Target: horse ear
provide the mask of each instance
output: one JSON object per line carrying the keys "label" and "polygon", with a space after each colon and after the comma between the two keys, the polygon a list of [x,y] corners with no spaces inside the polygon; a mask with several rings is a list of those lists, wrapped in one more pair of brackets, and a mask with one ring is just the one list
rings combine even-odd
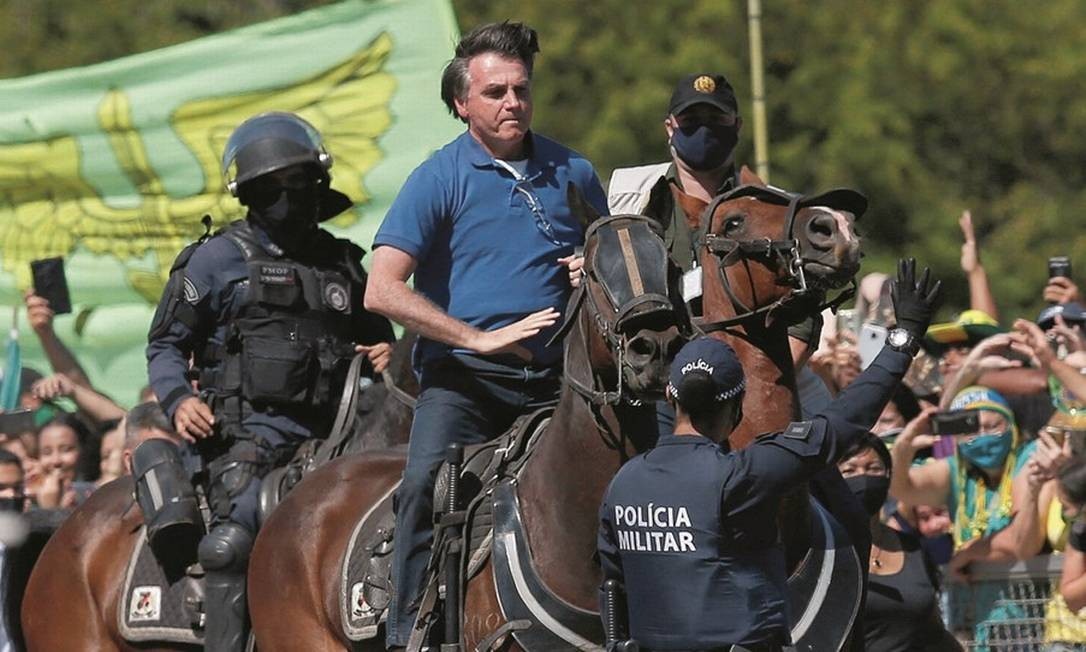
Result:
{"label": "horse ear", "polygon": [[752,185],[762,187],[766,187],[767,184],[754,172],[748,167],[748,166],[744,165],[741,168],[739,177],[740,179],[740,185]]}
{"label": "horse ear", "polygon": [[600,216],[598,212],[584,197],[580,190],[572,181],[567,184],[567,201],[572,214],[576,217],[581,224],[583,230],[587,230],[589,224],[597,220]]}
{"label": "horse ear", "polygon": [[686,221],[691,230],[698,231],[700,224],[700,218],[708,203],[702,200],[687,194],[680,189],[677,184],[669,183],[670,190],[674,199],[682,209],[686,217]]}

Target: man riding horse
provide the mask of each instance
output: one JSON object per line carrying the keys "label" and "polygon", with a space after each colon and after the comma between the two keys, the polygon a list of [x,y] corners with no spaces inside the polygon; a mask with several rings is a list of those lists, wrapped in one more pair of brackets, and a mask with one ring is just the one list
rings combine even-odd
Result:
{"label": "man riding horse", "polygon": [[362,309],[366,278],[360,248],[319,228],[318,224],[350,208],[350,199],[329,187],[332,160],[314,127],[291,113],[266,113],[247,120],[229,138],[222,161],[228,189],[248,208],[247,217],[183,250],[176,261],[150,330],[147,353],[150,384],[180,436],[193,444],[206,465],[207,497],[212,514],[209,533],[204,537],[200,511],[177,445],[165,440],[148,440],[134,452],[133,473],[150,543],[164,564],[191,563],[194,551],[205,571],[206,650],[241,651],[246,641],[246,571],[249,554],[257,529],[260,481],[274,466],[286,463],[305,439],[327,436],[353,353],[366,353],[378,373],[387,363],[393,334],[388,320]]}
{"label": "man riding horse", "polygon": [[[521,23],[482,25],[463,38],[443,74],[441,95],[451,113],[467,124],[467,130],[413,172],[390,209],[374,240],[375,254],[366,306],[420,333],[415,359],[421,382],[404,479],[398,491],[393,576],[397,588],[386,625],[389,646],[405,646],[415,614],[413,603],[421,586],[432,539],[432,493],[436,470],[449,443],[476,444],[499,436],[522,412],[556,401],[560,380],[560,345],[546,346],[581,266],[573,251],[583,243],[583,229],[571,212],[566,195],[567,183],[573,183],[599,211],[605,211],[605,197],[591,164],[580,155],[530,130],[532,65],[538,45],[535,31]],[[405,283],[414,274],[415,292]]]}

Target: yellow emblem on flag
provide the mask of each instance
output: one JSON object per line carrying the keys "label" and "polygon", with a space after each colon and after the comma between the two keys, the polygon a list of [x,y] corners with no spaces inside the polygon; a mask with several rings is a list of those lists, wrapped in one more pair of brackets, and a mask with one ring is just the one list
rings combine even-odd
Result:
{"label": "yellow emblem on flag", "polygon": [[[197,233],[200,217],[207,212],[221,225],[244,216],[243,208],[223,188],[218,162],[230,132],[248,117],[271,110],[293,111],[318,128],[336,161],[333,185],[361,205],[372,199],[361,180],[384,156],[376,140],[393,125],[389,106],[397,81],[384,67],[392,51],[391,35],[383,32],[346,59],[303,80],[260,91],[196,99],[184,103],[172,113],[168,124],[203,169],[204,189],[184,197],[170,196],[152,164],[144,134],[136,127],[128,94],[118,88],[106,91],[96,114],[119,166],[139,191],[139,205],[114,206],[81,176],[82,149],[74,136],[59,133],[33,142],[0,144],[0,254],[4,271],[13,273],[21,286],[29,285],[29,261],[54,256],[70,256],[78,246],[93,254],[112,256],[126,265],[128,284],[152,306],[160,297],[176,253]],[[348,211],[329,222],[343,228],[357,221],[357,214]]]}

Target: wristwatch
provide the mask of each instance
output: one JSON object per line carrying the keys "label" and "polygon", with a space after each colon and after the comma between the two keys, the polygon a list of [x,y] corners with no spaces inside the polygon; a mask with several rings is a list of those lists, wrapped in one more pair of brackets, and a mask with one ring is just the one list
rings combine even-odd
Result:
{"label": "wristwatch", "polygon": [[915,356],[918,352],[920,348],[920,341],[910,332],[901,328],[894,328],[888,332],[886,343],[891,349],[909,354],[911,356]]}

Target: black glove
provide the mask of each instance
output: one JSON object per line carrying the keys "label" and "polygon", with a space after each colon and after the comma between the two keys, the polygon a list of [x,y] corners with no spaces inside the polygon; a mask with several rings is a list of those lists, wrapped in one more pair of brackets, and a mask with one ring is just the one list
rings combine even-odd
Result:
{"label": "black glove", "polygon": [[891,294],[897,326],[908,331],[918,339],[923,337],[939,303],[941,292],[941,281],[932,281],[929,268],[925,268],[918,282],[916,278],[914,258],[899,260],[897,279],[892,283]]}
{"label": "black glove", "polygon": [[1077,518],[1072,524],[1068,536],[1067,542],[1070,547],[1080,552],[1086,552],[1086,521]]}

